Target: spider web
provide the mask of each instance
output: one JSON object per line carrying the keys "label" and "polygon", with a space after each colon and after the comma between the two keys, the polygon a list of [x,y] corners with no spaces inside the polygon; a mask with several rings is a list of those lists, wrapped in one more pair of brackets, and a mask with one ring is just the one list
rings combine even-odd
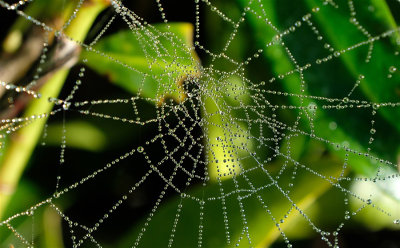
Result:
{"label": "spider web", "polygon": [[[356,70],[357,79],[348,74],[346,83],[337,82],[332,69],[329,75],[327,67],[337,67],[338,74],[342,72],[336,62],[354,51],[364,55],[359,63],[378,64],[373,55],[378,43],[390,47],[391,55],[398,56],[398,47],[392,43],[400,29],[387,29],[377,33],[369,32],[357,15],[357,4],[352,1],[322,1],[310,11],[298,10],[287,20],[285,28],[279,28],[271,16],[266,1],[249,0],[234,14],[224,10],[224,3],[194,0],[192,10],[184,10],[193,14],[194,42],[190,45],[186,44],[170,30],[172,25],[161,1],[156,1],[158,12],[167,28],[163,29],[148,22],[123,2],[113,0],[104,21],[99,21],[101,28],[91,40],[84,43],[76,41],[63,32],[70,24],[86,1],[80,0],[72,15],[60,30],[27,15],[21,9],[31,1],[21,1],[12,4],[0,0],[1,7],[15,12],[48,33],[54,32],[58,43],[64,46],[80,47],[84,51],[82,63],[74,67],[59,99],[41,94],[36,84],[51,59],[49,41],[45,39],[40,62],[30,82],[24,86],[11,82],[1,82],[1,86],[15,98],[19,95],[28,94],[36,101],[46,100],[55,105],[51,112],[22,117],[2,119],[2,138],[5,144],[7,137],[40,119],[62,119],[61,145],[57,153],[58,160],[55,192],[47,195],[44,200],[2,220],[0,226],[12,233],[12,242],[31,247],[38,246],[35,242],[37,232],[34,219],[40,211],[49,208],[61,218],[72,247],[108,246],[100,229],[124,232],[130,227],[128,223],[121,224],[121,218],[131,219],[124,208],[150,188],[151,201],[133,230],[128,230],[130,239],[120,244],[136,247],[217,247],[228,246],[254,247],[262,244],[267,246],[264,235],[279,236],[288,248],[293,246],[286,233],[291,219],[297,218],[299,228],[309,228],[314,235],[319,235],[327,247],[339,247],[339,234],[347,223],[368,208],[373,208],[378,215],[387,215],[395,225],[399,223],[399,212],[390,212],[373,199],[377,194],[387,193],[398,202],[400,198],[398,190],[399,182],[394,147],[389,148],[381,143],[396,144],[399,135],[388,132],[382,116],[377,113],[383,109],[393,114],[399,109],[400,102],[390,99],[384,102],[368,100],[361,92],[366,76]],[[69,156],[67,126],[69,118],[96,120],[116,126],[107,133],[126,125],[135,133],[151,133],[118,153],[111,161],[98,164],[79,164],[80,160]],[[84,57],[91,54],[102,57],[128,71],[133,71],[141,75],[135,95],[118,98],[96,98],[96,85],[90,84],[88,69],[94,61]],[[150,71],[159,66],[166,70],[158,74],[147,73],[95,48],[119,20],[123,22],[140,44]],[[349,40],[347,47],[333,48],[317,23],[318,14],[325,9],[335,12],[345,11],[349,18],[348,25],[362,33],[364,39],[360,41]],[[120,185],[119,196],[113,198],[114,202],[90,202],[75,198],[74,192],[86,187],[88,196],[102,191],[103,183],[115,184],[117,167],[130,167],[125,171],[135,175],[127,185]],[[336,198],[332,205],[341,215],[330,227],[320,224],[310,209],[327,187],[332,189]],[[216,37],[218,44],[208,48],[205,14],[212,16],[221,29],[229,30],[227,37]],[[253,22],[274,35],[266,42],[255,41],[248,38],[249,26]],[[382,84],[398,80],[397,64],[378,72]],[[68,208],[85,208],[86,213],[95,212],[96,216],[80,221]],[[238,54],[236,49],[244,39],[253,42],[246,54]],[[149,79],[156,83],[156,93],[153,97],[145,94]],[[360,141],[346,139],[343,132],[360,132]],[[19,226],[19,219],[31,219],[32,226],[26,230]],[[354,167],[360,163],[371,170],[363,175]],[[301,156],[303,145],[318,155]],[[361,192],[357,187],[376,187],[378,191]],[[326,147],[329,155],[319,154],[316,147]],[[285,70],[275,69],[279,63],[290,64]],[[298,39],[298,33],[307,33],[308,41]],[[308,192],[315,192],[315,199],[307,202]],[[358,208],[351,210],[349,201],[358,202]],[[265,66],[265,72],[254,71],[260,64]],[[178,89],[172,87],[183,72]],[[169,69],[182,64],[184,69],[174,71]],[[266,54],[276,62],[265,62]],[[192,53],[200,54],[201,63]],[[276,55],[269,51],[279,51],[284,54]],[[172,50],[164,44],[172,45]],[[283,87],[285,81],[291,82]]]}

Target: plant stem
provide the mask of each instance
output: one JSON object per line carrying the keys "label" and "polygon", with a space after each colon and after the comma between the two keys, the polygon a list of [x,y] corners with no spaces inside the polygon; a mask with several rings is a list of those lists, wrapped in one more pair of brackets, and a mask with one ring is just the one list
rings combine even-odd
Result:
{"label": "plant stem", "polygon": [[[27,165],[33,151],[39,139],[48,117],[37,119],[28,125],[22,128],[13,134],[4,153],[2,164],[0,168],[0,219],[2,218],[9,202]],[[89,1],[85,1],[77,13],[76,17],[71,23],[65,31],[65,34],[76,41],[82,42],[94,21],[100,12],[109,5],[109,2],[102,0],[93,0]],[[24,118],[44,113],[49,113],[54,105],[46,100],[50,97],[57,97],[69,73],[69,69],[64,68],[56,72],[40,90],[43,96],[42,98],[31,102],[24,114]]]}

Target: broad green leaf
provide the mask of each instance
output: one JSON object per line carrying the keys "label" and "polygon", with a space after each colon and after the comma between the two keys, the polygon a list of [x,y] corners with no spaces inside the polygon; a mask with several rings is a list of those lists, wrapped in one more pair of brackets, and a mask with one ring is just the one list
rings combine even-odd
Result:
{"label": "broad green leaf", "polygon": [[[107,76],[112,82],[133,94],[138,95],[153,102],[161,103],[167,98],[172,98],[178,102],[182,102],[186,96],[183,87],[185,80],[199,76],[199,61],[192,44],[193,26],[188,23],[171,23],[167,24],[156,24],[145,29],[140,27],[116,33],[102,39],[92,47],[98,52],[90,50],[82,52],[82,58],[88,58],[87,65],[99,73]],[[110,64],[110,58],[115,61]]]}

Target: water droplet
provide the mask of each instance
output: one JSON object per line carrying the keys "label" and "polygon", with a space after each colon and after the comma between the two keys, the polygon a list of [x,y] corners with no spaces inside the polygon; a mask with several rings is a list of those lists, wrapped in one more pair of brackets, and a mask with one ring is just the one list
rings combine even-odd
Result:
{"label": "water droplet", "polygon": [[71,104],[70,102],[64,102],[62,106],[62,107],[64,110],[68,110]]}
{"label": "water droplet", "polygon": [[332,130],[336,130],[337,126],[337,123],[333,121],[329,123],[329,128]]}
{"label": "water droplet", "polygon": [[311,112],[315,112],[317,108],[317,105],[315,103],[311,102],[308,106],[308,110]]}
{"label": "water droplet", "polygon": [[397,70],[397,69],[395,66],[391,66],[389,69],[390,74],[391,73],[395,73]]}
{"label": "water droplet", "polygon": [[316,13],[317,12],[320,10],[319,7],[316,7],[311,10]]}
{"label": "water droplet", "polygon": [[137,149],[138,152],[141,153],[145,150],[144,149],[142,146],[139,146]]}

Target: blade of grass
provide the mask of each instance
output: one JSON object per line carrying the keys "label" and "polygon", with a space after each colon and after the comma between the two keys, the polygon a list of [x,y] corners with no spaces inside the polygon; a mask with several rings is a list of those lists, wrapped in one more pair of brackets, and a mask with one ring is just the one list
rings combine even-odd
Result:
{"label": "blade of grass", "polygon": [[[362,50],[355,50],[351,53],[345,53],[339,56],[347,70],[356,78],[361,72],[365,77],[364,83],[360,84],[360,87],[369,100],[375,103],[388,102],[399,102],[399,97],[396,92],[398,88],[396,81],[397,77],[390,80],[385,76],[389,73],[389,67],[398,65],[399,60],[392,49],[383,43],[373,42],[373,46],[371,62],[367,63],[360,61],[360,57],[365,56]],[[315,16],[318,23],[325,36],[332,44],[337,51],[352,46],[356,43],[368,39],[361,32],[357,32],[356,26],[349,25],[348,15],[346,15],[329,6],[323,6]],[[376,22],[375,26],[382,26],[386,29],[395,30],[397,26],[393,17],[385,1],[372,1],[375,11],[372,18]],[[377,112],[384,116],[400,133],[400,126],[398,121],[400,114],[399,108],[391,108],[390,111],[387,107],[377,108]],[[310,9],[320,5],[320,1],[310,0],[305,0],[305,4]],[[400,40],[399,30],[396,30],[392,37],[397,40]],[[372,33],[372,36],[377,35],[377,33]]]}

